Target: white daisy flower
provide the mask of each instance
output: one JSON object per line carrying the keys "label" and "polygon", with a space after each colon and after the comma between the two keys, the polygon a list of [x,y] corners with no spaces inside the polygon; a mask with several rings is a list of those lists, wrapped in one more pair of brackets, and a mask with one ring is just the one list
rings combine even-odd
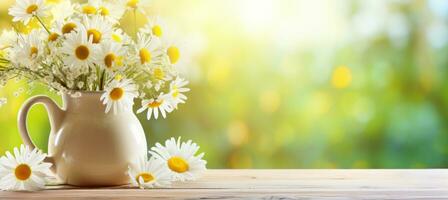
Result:
{"label": "white daisy flower", "polygon": [[44,50],[42,40],[41,38],[42,34],[41,32],[35,29],[27,35],[21,35],[23,36],[18,38],[18,44],[14,46],[14,50],[16,55],[16,58],[21,58],[17,60],[17,62],[22,65],[28,67],[33,70],[37,69],[39,61],[42,57],[44,54]]}
{"label": "white daisy flower", "polygon": [[16,44],[17,38],[17,33],[15,33],[15,31],[11,29],[11,30],[4,29],[2,32],[2,34],[0,36],[0,50],[4,49],[5,48],[11,47],[15,42]]}
{"label": "white daisy flower", "polygon": [[45,12],[50,8],[44,4],[44,0],[17,0],[15,4],[7,11],[9,11],[9,15],[13,16],[13,22],[21,21],[25,24],[28,24],[32,17],[34,16],[38,17],[42,17],[46,16]]}
{"label": "white daisy flower", "polygon": [[129,166],[128,174],[129,174],[132,186],[136,186],[142,188],[167,187],[171,185],[171,175],[168,169],[165,164],[162,160],[158,160],[153,157],[150,157],[149,161],[144,158],[140,158],[138,163],[136,167]]}
{"label": "white daisy flower", "polygon": [[148,23],[146,24],[142,30],[142,32],[147,33],[148,33],[152,36],[156,37],[161,38],[163,37],[166,30],[165,31],[165,26],[163,22],[157,17],[156,18],[150,19],[148,19]]}
{"label": "white daisy flower", "polygon": [[112,32],[112,25],[106,20],[102,17],[100,16],[86,17],[86,15],[83,19],[83,23],[87,32],[88,37],[91,38],[93,43],[96,44],[106,39],[110,39]]}
{"label": "white daisy flower", "polygon": [[97,52],[95,47],[92,41],[93,37],[88,38],[87,32],[83,26],[80,26],[77,32],[72,32],[68,34],[66,39],[63,44],[61,51],[67,55],[67,56],[64,60],[65,65],[73,67],[79,67],[86,68],[93,65],[93,64],[96,59]]}
{"label": "white daisy flower", "polygon": [[153,37],[140,33],[138,33],[137,36],[137,43],[135,47],[136,55],[136,61],[143,65],[148,65],[154,63],[161,54],[159,47],[160,49],[160,41]]}
{"label": "white daisy flower", "polygon": [[186,142],[180,142],[180,136],[177,141],[173,138],[171,138],[165,142],[165,146],[163,146],[158,142],[155,147],[152,147],[150,152],[155,158],[163,160],[170,170],[173,180],[185,181],[186,180],[193,180],[197,178],[206,170],[206,161],[202,159],[204,152],[196,156],[195,155],[200,147],[195,143],[190,140]]}
{"label": "white daisy flower", "polygon": [[70,1],[62,1],[58,3],[53,5],[50,10],[50,12],[55,20],[63,20],[73,15],[75,11],[73,6]]}
{"label": "white daisy flower", "polygon": [[103,43],[99,49],[99,54],[98,59],[99,59],[96,63],[100,64],[102,66],[110,72],[115,70],[123,66],[124,52],[124,47],[117,43],[109,42],[107,43]]}
{"label": "white daisy flower", "polygon": [[109,112],[112,107],[114,115],[119,111],[131,110],[134,102],[133,103],[134,98],[138,96],[136,85],[132,83],[129,79],[122,79],[120,80],[114,80],[110,83],[107,86],[104,93],[101,97],[101,101],[106,105],[105,113]]}
{"label": "white daisy flower", "polygon": [[185,87],[184,86],[188,84],[188,81],[178,77],[173,81],[170,84],[170,90],[169,95],[168,93],[170,103],[174,106],[173,107],[177,109],[177,105],[180,103],[185,103],[185,100],[187,100],[187,97],[182,93],[190,91],[190,89]]}
{"label": "white daisy flower", "polygon": [[173,111],[173,108],[167,99],[166,94],[165,96],[162,92],[156,99],[152,98],[148,100],[148,99],[142,101],[142,106],[138,111],[137,109],[137,113],[140,113],[146,110],[148,110],[147,115],[147,119],[150,120],[153,114],[155,119],[158,119],[159,114],[159,110],[163,118],[166,118],[166,113],[169,113]]}
{"label": "white daisy flower", "polygon": [[80,6],[80,12],[87,15],[96,15],[98,11],[98,8],[102,1],[100,0],[88,0],[88,2]]}
{"label": "white daisy flower", "polygon": [[98,6],[97,13],[97,14],[104,17],[108,20],[114,23],[118,23],[125,11],[125,7],[121,6],[118,4],[114,2],[102,1],[101,0]]}
{"label": "white daisy flower", "polygon": [[35,148],[32,152],[27,145],[26,148],[23,144],[20,146],[20,150],[16,147],[14,150],[14,156],[8,151],[5,156],[0,158],[0,190],[25,191],[33,191],[45,188],[45,179],[51,175],[50,169],[51,165],[50,163],[44,163],[43,160],[45,159],[46,155]]}

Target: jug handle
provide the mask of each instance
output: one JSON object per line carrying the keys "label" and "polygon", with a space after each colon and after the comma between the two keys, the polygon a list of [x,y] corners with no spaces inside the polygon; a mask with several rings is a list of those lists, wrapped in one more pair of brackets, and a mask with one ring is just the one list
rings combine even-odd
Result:
{"label": "jug handle", "polygon": [[[34,149],[36,148],[35,144],[32,141],[29,134],[27,126],[27,116],[30,109],[33,105],[38,104],[43,104],[47,110],[49,114],[50,123],[52,129],[57,127],[55,125],[59,124],[62,116],[62,111],[59,107],[53,100],[46,96],[36,96],[29,99],[28,101],[24,103],[19,112],[18,117],[18,126],[20,134],[24,144]],[[55,170],[55,162],[51,156],[47,156],[44,161],[48,162],[53,164],[52,169],[53,173]]]}

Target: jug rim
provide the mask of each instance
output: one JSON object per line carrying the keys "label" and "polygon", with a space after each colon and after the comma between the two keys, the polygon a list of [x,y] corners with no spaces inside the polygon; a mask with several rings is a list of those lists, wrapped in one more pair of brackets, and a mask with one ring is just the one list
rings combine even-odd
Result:
{"label": "jug rim", "polygon": [[76,90],[67,90],[69,91],[65,92],[65,94],[76,93],[76,92],[85,93],[97,94],[101,94],[105,92],[105,90],[101,91],[92,91]]}

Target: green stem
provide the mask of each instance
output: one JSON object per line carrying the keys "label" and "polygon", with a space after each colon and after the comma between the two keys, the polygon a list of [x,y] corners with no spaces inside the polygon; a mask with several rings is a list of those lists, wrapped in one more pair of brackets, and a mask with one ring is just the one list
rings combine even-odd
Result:
{"label": "green stem", "polygon": [[41,17],[39,17],[35,15],[33,15],[39,22],[44,29],[45,29],[48,34],[52,34],[51,33],[49,30],[44,24],[40,18]]}

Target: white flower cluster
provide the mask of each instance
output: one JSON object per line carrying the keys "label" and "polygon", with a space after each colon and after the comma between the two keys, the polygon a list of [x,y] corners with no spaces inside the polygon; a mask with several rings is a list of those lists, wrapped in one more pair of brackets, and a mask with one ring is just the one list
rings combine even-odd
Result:
{"label": "white flower cluster", "polygon": [[[166,114],[176,109],[179,103],[184,103],[187,98],[183,93],[190,90],[184,86],[189,83],[178,75],[176,67],[181,61],[181,52],[178,46],[167,39],[164,26],[158,18],[147,18],[148,23],[142,28],[134,30],[132,35],[127,35],[120,25],[120,20],[126,12],[140,12],[145,14],[142,6],[147,4],[146,0],[90,0],[86,3],[81,4],[64,1],[58,4],[47,4],[42,0],[18,0],[9,10],[9,14],[13,16],[13,21],[26,24],[33,20],[40,24],[42,28],[34,29],[26,34],[15,31],[4,30],[0,38],[0,86],[5,84],[9,79],[18,78],[24,78],[32,82],[41,82],[53,90],[62,93],[70,93],[76,91],[100,91],[104,92],[101,99],[106,106],[106,113],[110,111],[119,112],[127,109],[131,109],[135,98],[141,99],[142,105],[138,112],[147,111],[148,120],[153,117],[157,119],[161,115],[165,118]],[[45,19],[51,19],[50,24],[46,26]]]}

